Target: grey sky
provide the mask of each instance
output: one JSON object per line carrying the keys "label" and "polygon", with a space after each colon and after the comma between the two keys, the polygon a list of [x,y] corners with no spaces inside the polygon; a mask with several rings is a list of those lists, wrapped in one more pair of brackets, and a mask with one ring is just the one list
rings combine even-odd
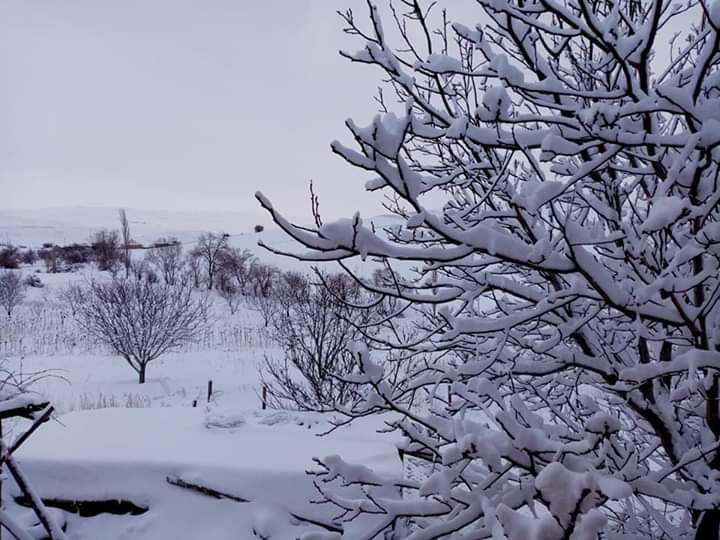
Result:
{"label": "grey sky", "polygon": [[75,205],[176,209],[257,210],[252,194],[259,188],[291,214],[307,214],[307,181],[315,179],[326,214],[339,215],[370,207],[362,189],[363,176],[329,152],[329,142],[336,138],[348,138],[342,121],[349,116],[368,122],[375,111],[372,96],[379,74],[364,66],[352,66],[337,55],[338,48],[357,48],[361,44],[343,35],[336,9],[349,5],[364,9],[360,0],[285,0],[245,1],[125,0],[121,2],[78,0],[71,2],[5,0],[0,3],[0,159],[0,207],[33,207]]}
{"label": "grey sky", "polygon": [[[52,1],[0,0],[0,207],[38,207],[77,205],[182,210],[227,210],[259,212],[252,194],[260,188],[289,216],[308,216],[307,181],[315,180],[325,218],[334,218],[360,209],[366,214],[382,211],[376,200],[362,190],[365,176],[329,152],[331,139],[349,140],[343,123],[347,116],[368,124],[376,110],[373,97],[380,73],[367,66],[350,64],[336,53],[339,48],[355,50],[363,44],[342,33],[342,22],[334,11],[351,5],[362,19],[367,19],[365,0],[94,0]],[[470,26],[482,19],[478,5],[470,0],[445,2],[462,21]],[[669,35],[687,24],[681,19],[663,31]]]}

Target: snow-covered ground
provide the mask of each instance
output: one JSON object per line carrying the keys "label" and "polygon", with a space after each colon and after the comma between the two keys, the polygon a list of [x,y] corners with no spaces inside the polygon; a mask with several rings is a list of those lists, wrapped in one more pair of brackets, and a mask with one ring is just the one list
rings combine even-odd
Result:
{"label": "snow-covered ground", "polygon": [[[45,498],[90,501],[124,500],[148,511],[140,515],[101,515],[81,518],[68,512],[62,515],[68,522],[68,531],[72,539],[145,539],[149,540],[190,539],[233,540],[244,538],[293,539],[308,531],[324,530],[308,522],[331,523],[333,514],[332,508],[308,502],[317,495],[306,470],[312,466],[312,456],[337,453],[367,464],[379,471],[399,474],[399,461],[391,443],[372,437],[374,425],[356,425],[321,438],[316,435],[328,427],[326,419],[319,415],[269,411],[210,408],[173,407],[138,409],[113,408],[72,412],[40,430],[18,454],[38,492]],[[247,501],[220,500],[170,483],[178,480],[212,489]],[[345,536],[352,539],[352,530],[348,529]]]}
{"label": "snow-covered ground", "polygon": [[[137,384],[137,376],[124,362],[76,330],[58,294],[70,283],[88,278],[95,271],[87,268],[77,272],[58,274],[38,273],[45,287],[29,290],[25,303],[13,314],[13,321],[0,320],[0,358],[8,368],[45,375],[32,387],[52,401],[59,414],[28,440],[16,455],[42,498],[94,500],[122,499],[149,510],[139,515],[117,515],[105,513],[89,518],[58,510],[71,540],[90,539],[218,539],[264,538],[268,540],[298,539],[306,531],[322,530],[302,519],[330,522],[335,509],[307,502],[318,494],[305,470],[313,467],[312,457],[336,454],[386,472],[401,473],[401,464],[392,439],[376,434],[380,420],[362,423],[319,437],[329,426],[327,416],[262,410],[257,367],[265,355],[279,354],[263,329],[259,315],[246,304],[233,315],[221,298],[214,299],[214,326],[201,341],[149,364],[147,384]],[[52,224],[38,210],[37,227],[29,227],[31,211],[0,211],[0,239],[35,247],[45,242],[63,243],[87,240],[86,217],[72,218],[72,213],[55,211]],[[161,212],[142,228],[128,211],[134,238],[144,243],[169,234],[190,242],[202,231],[240,231],[232,239],[234,245],[251,249],[262,259],[287,269],[299,264],[282,257],[272,257],[257,248],[258,236],[249,224],[245,230],[209,225],[161,227]],[[211,497],[168,483],[168,477],[199,484],[253,502],[243,503]],[[11,511],[32,522],[29,512],[12,502],[17,489],[9,485],[3,496]],[[116,210],[100,212],[106,221],[90,219],[91,229],[115,226]],[[273,245],[290,245],[280,232],[269,226],[261,236]],[[213,397],[207,402],[207,381],[213,381]],[[20,430],[20,424],[4,428]]]}

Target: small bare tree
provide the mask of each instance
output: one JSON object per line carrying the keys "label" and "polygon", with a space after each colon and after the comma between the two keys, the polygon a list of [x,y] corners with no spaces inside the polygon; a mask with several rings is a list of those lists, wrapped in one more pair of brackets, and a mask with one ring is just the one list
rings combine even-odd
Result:
{"label": "small bare tree", "polygon": [[196,248],[193,250],[193,254],[199,259],[204,266],[206,277],[207,289],[212,290],[216,274],[220,260],[223,254],[228,248],[228,235],[224,233],[204,233],[199,237]]}
{"label": "small bare tree", "polygon": [[147,365],[162,355],[198,338],[206,324],[208,303],[206,296],[195,293],[185,282],[175,286],[130,278],[123,280],[115,279],[109,282],[92,281],[85,287],[76,286],[65,296],[70,300],[72,311],[80,327],[110,348],[127,362],[138,375],[140,384],[145,383]]}
{"label": "small bare tree", "polygon": [[24,301],[26,287],[21,273],[16,271],[7,270],[0,273],[0,304],[10,318],[14,309]]}
{"label": "small bare tree", "polygon": [[20,260],[20,255],[17,247],[13,246],[7,246],[0,248],[0,268],[11,269],[18,269]]}
{"label": "small bare tree", "polygon": [[119,216],[122,245],[122,259],[125,269],[126,278],[129,277],[131,268],[131,262],[130,249],[131,237],[130,228],[125,209],[119,209]]}
{"label": "small bare tree", "polygon": [[267,298],[271,296],[274,283],[276,282],[279,274],[279,269],[272,265],[259,262],[255,260],[251,262],[248,272],[248,277],[250,289],[250,293],[255,297]]}
{"label": "small bare tree", "polygon": [[270,323],[270,319],[274,312],[276,301],[274,294],[275,285],[282,279],[282,275],[280,271],[277,267],[254,260],[251,263],[249,268],[247,289],[248,301],[250,307],[262,315],[264,326],[268,327]]}
{"label": "small bare tree", "polygon": [[39,256],[45,265],[46,271],[48,273],[57,273],[62,271],[64,267],[59,246],[52,246],[50,247],[44,247],[38,251]]}
{"label": "small bare tree", "polygon": [[270,405],[280,407],[290,405],[302,410],[329,410],[336,406],[352,401],[357,387],[340,379],[354,369],[355,361],[347,346],[362,338],[357,327],[368,323],[369,311],[361,307],[364,296],[361,289],[345,275],[318,273],[319,281],[313,281],[303,274],[288,271],[278,280],[273,297],[275,301],[267,314],[271,336],[279,345],[284,353],[282,359],[278,360],[266,357],[260,371],[262,383],[267,388]]}
{"label": "small bare tree", "polygon": [[149,263],[154,266],[166,284],[173,285],[178,281],[183,264],[182,257],[182,246],[177,238],[171,237],[169,238],[161,238],[156,241],[151,248],[147,251],[146,258]]}
{"label": "small bare tree", "polygon": [[103,230],[98,231],[91,237],[90,242],[94,252],[96,262],[99,270],[104,271],[109,271],[113,273],[117,270],[117,266],[119,262],[119,248],[120,241],[117,231]]}
{"label": "small bare tree", "polygon": [[219,281],[218,279],[217,290],[218,294],[227,304],[230,311],[233,315],[236,313],[242,302],[243,297],[239,288],[234,283],[226,281],[225,276],[221,274]]}
{"label": "small bare tree", "polygon": [[227,288],[232,286],[241,296],[247,293],[251,275],[251,268],[256,259],[248,249],[242,250],[235,248],[228,248],[221,253],[218,264],[218,276],[217,283],[218,287],[223,286]]}

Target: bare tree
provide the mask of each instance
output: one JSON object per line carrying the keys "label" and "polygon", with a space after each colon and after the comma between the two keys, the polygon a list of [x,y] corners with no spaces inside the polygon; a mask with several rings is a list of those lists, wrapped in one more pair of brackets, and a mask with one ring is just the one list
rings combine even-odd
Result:
{"label": "bare tree", "polygon": [[194,251],[191,251],[186,253],[183,266],[184,270],[181,274],[188,282],[192,283],[192,286],[197,289],[200,288],[203,276],[200,259]]}
{"label": "bare tree", "polygon": [[272,265],[253,260],[248,269],[249,293],[256,298],[269,298],[272,294],[274,284],[277,282],[280,272],[278,268]]}
{"label": "bare tree", "polygon": [[29,248],[22,252],[21,257],[21,262],[28,265],[34,265],[38,258],[36,250]]}
{"label": "bare tree", "polygon": [[146,258],[148,262],[154,266],[166,284],[171,285],[176,284],[180,277],[183,263],[182,256],[182,245],[177,238],[170,237],[168,238],[161,238],[156,241],[146,253]]}
{"label": "bare tree", "polygon": [[22,273],[17,271],[5,270],[0,273],[0,304],[10,318],[14,309],[23,302],[25,297],[26,285],[23,279]]}
{"label": "bare tree", "polygon": [[225,281],[224,276],[221,276],[218,280],[217,288],[216,286],[218,295],[225,301],[232,315],[236,313],[242,303],[243,297],[238,287],[234,283]]}
{"label": "bare tree", "polygon": [[202,261],[206,277],[207,288],[212,291],[214,282],[219,263],[223,254],[228,248],[228,235],[224,233],[204,233],[198,239],[196,248],[192,252],[195,257]]}
{"label": "bare tree", "polygon": [[198,338],[206,325],[208,302],[206,296],[195,292],[186,284],[172,285],[152,283],[147,280],[138,280],[131,277],[123,280],[115,279],[109,282],[92,281],[86,286],[77,286],[71,289],[66,296],[70,301],[74,316],[81,328],[109,347],[126,361],[138,375],[140,384],[145,382],[147,365],[165,353],[176,349]]}
{"label": "bare tree", "polygon": [[125,209],[119,209],[120,232],[122,244],[122,262],[125,268],[125,272],[126,278],[129,277],[131,268],[131,256],[130,251],[131,237],[130,228]]}
{"label": "bare tree", "polygon": [[247,289],[248,303],[251,308],[261,314],[264,326],[267,327],[274,312],[276,301],[274,289],[276,285],[282,278],[282,274],[278,268],[272,265],[253,260],[248,270],[248,285]]}
{"label": "bare tree", "polygon": [[291,406],[303,410],[328,410],[338,405],[346,404],[354,398],[356,387],[342,380],[356,365],[348,346],[361,337],[357,327],[368,323],[369,311],[360,306],[364,299],[363,292],[357,284],[342,274],[317,274],[321,282],[314,282],[302,273],[288,272],[281,275],[274,290],[273,303],[268,305],[269,328],[272,339],[279,344],[283,352],[281,360],[267,356],[261,368],[261,379],[268,392],[271,405],[280,407]]}
{"label": "bare tree", "polygon": [[104,271],[109,271],[113,273],[117,271],[117,266],[120,260],[120,243],[117,231],[103,230],[99,230],[91,237],[90,242],[94,252],[96,262],[99,270]]}
{"label": "bare tree", "polygon": [[38,255],[45,265],[46,271],[48,273],[57,273],[64,270],[62,255],[59,246],[51,246],[49,247],[44,247],[38,250]]}
{"label": "bare tree", "polygon": [[20,258],[20,254],[17,247],[11,246],[0,247],[0,268],[9,269],[17,269],[19,266]]}
{"label": "bare tree", "polygon": [[356,351],[360,374],[351,378],[368,389],[367,400],[342,410],[351,418],[392,411],[390,426],[403,436],[403,455],[424,474],[399,479],[350,466],[337,456],[320,460],[316,484],[344,519],[375,519],[353,539],[398,538],[688,539],[715,540],[720,536],[720,124],[720,4],[714,2],[555,0],[479,0],[483,24],[452,24],[435,3],[407,0],[389,12],[395,28],[384,28],[380,9],[371,4],[367,25],[345,11],[346,31],[363,42],[359,53],[344,53],[351,61],[374,66],[388,83],[378,97],[381,112],[369,126],[347,122],[354,145],[333,144],[333,150],[353,166],[374,175],[367,188],[384,192],[398,223],[381,234],[359,216],[311,227],[289,224],[262,195],[258,197],[278,225],[309,250],[297,256],[311,260],[344,260],[357,255],[416,265],[420,277],[397,286],[364,284],[411,306],[426,332],[409,342],[394,338],[391,319],[379,335],[396,349],[429,353],[399,390],[385,386],[385,368],[370,349]]}
{"label": "bare tree", "polygon": [[227,248],[221,252],[218,263],[218,285],[223,284],[226,288],[232,286],[239,294],[243,295],[247,293],[251,274],[251,269],[255,258],[249,250],[242,250],[235,248]]}

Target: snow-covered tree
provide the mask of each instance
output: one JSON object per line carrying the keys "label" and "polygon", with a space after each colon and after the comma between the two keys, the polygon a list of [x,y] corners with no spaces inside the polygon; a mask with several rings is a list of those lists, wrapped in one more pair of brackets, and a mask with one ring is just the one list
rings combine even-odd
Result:
{"label": "snow-covered tree", "polygon": [[294,255],[310,260],[343,260],[355,256],[416,263],[420,277],[383,286],[366,279],[365,286],[414,309],[426,333],[409,342],[394,340],[392,332],[379,332],[386,346],[427,354],[400,388],[389,387],[374,353],[358,347],[359,370],[350,379],[370,390],[365,401],[345,411],[350,419],[390,410],[390,426],[402,434],[406,462],[425,474],[388,478],[335,457],[319,460],[317,485],[347,519],[374,513],[377,522],[361,538],[437,539],[719,538],[720,522],[720,112],[720,2],[651,0],[478,0],[478,20],[452,24],[439,5],[404,0],[389,10],[391,25],[384,27],[379,10],[370,3],[369,20],[361,23],[350,10],[342,14],[349,32],[365,42],[362,51],[344,54],[350,61],[379,68],[386,83],[378,97],[382,112],[366,127],[347,121],[355,145],[333,143],[332,150],[354,166],[372,173],[366,189],[383,192],[401,224],[379,234],[359,216],[310,228],[289,223],[260,193],[258,198],[280,227],[310,250]]}

